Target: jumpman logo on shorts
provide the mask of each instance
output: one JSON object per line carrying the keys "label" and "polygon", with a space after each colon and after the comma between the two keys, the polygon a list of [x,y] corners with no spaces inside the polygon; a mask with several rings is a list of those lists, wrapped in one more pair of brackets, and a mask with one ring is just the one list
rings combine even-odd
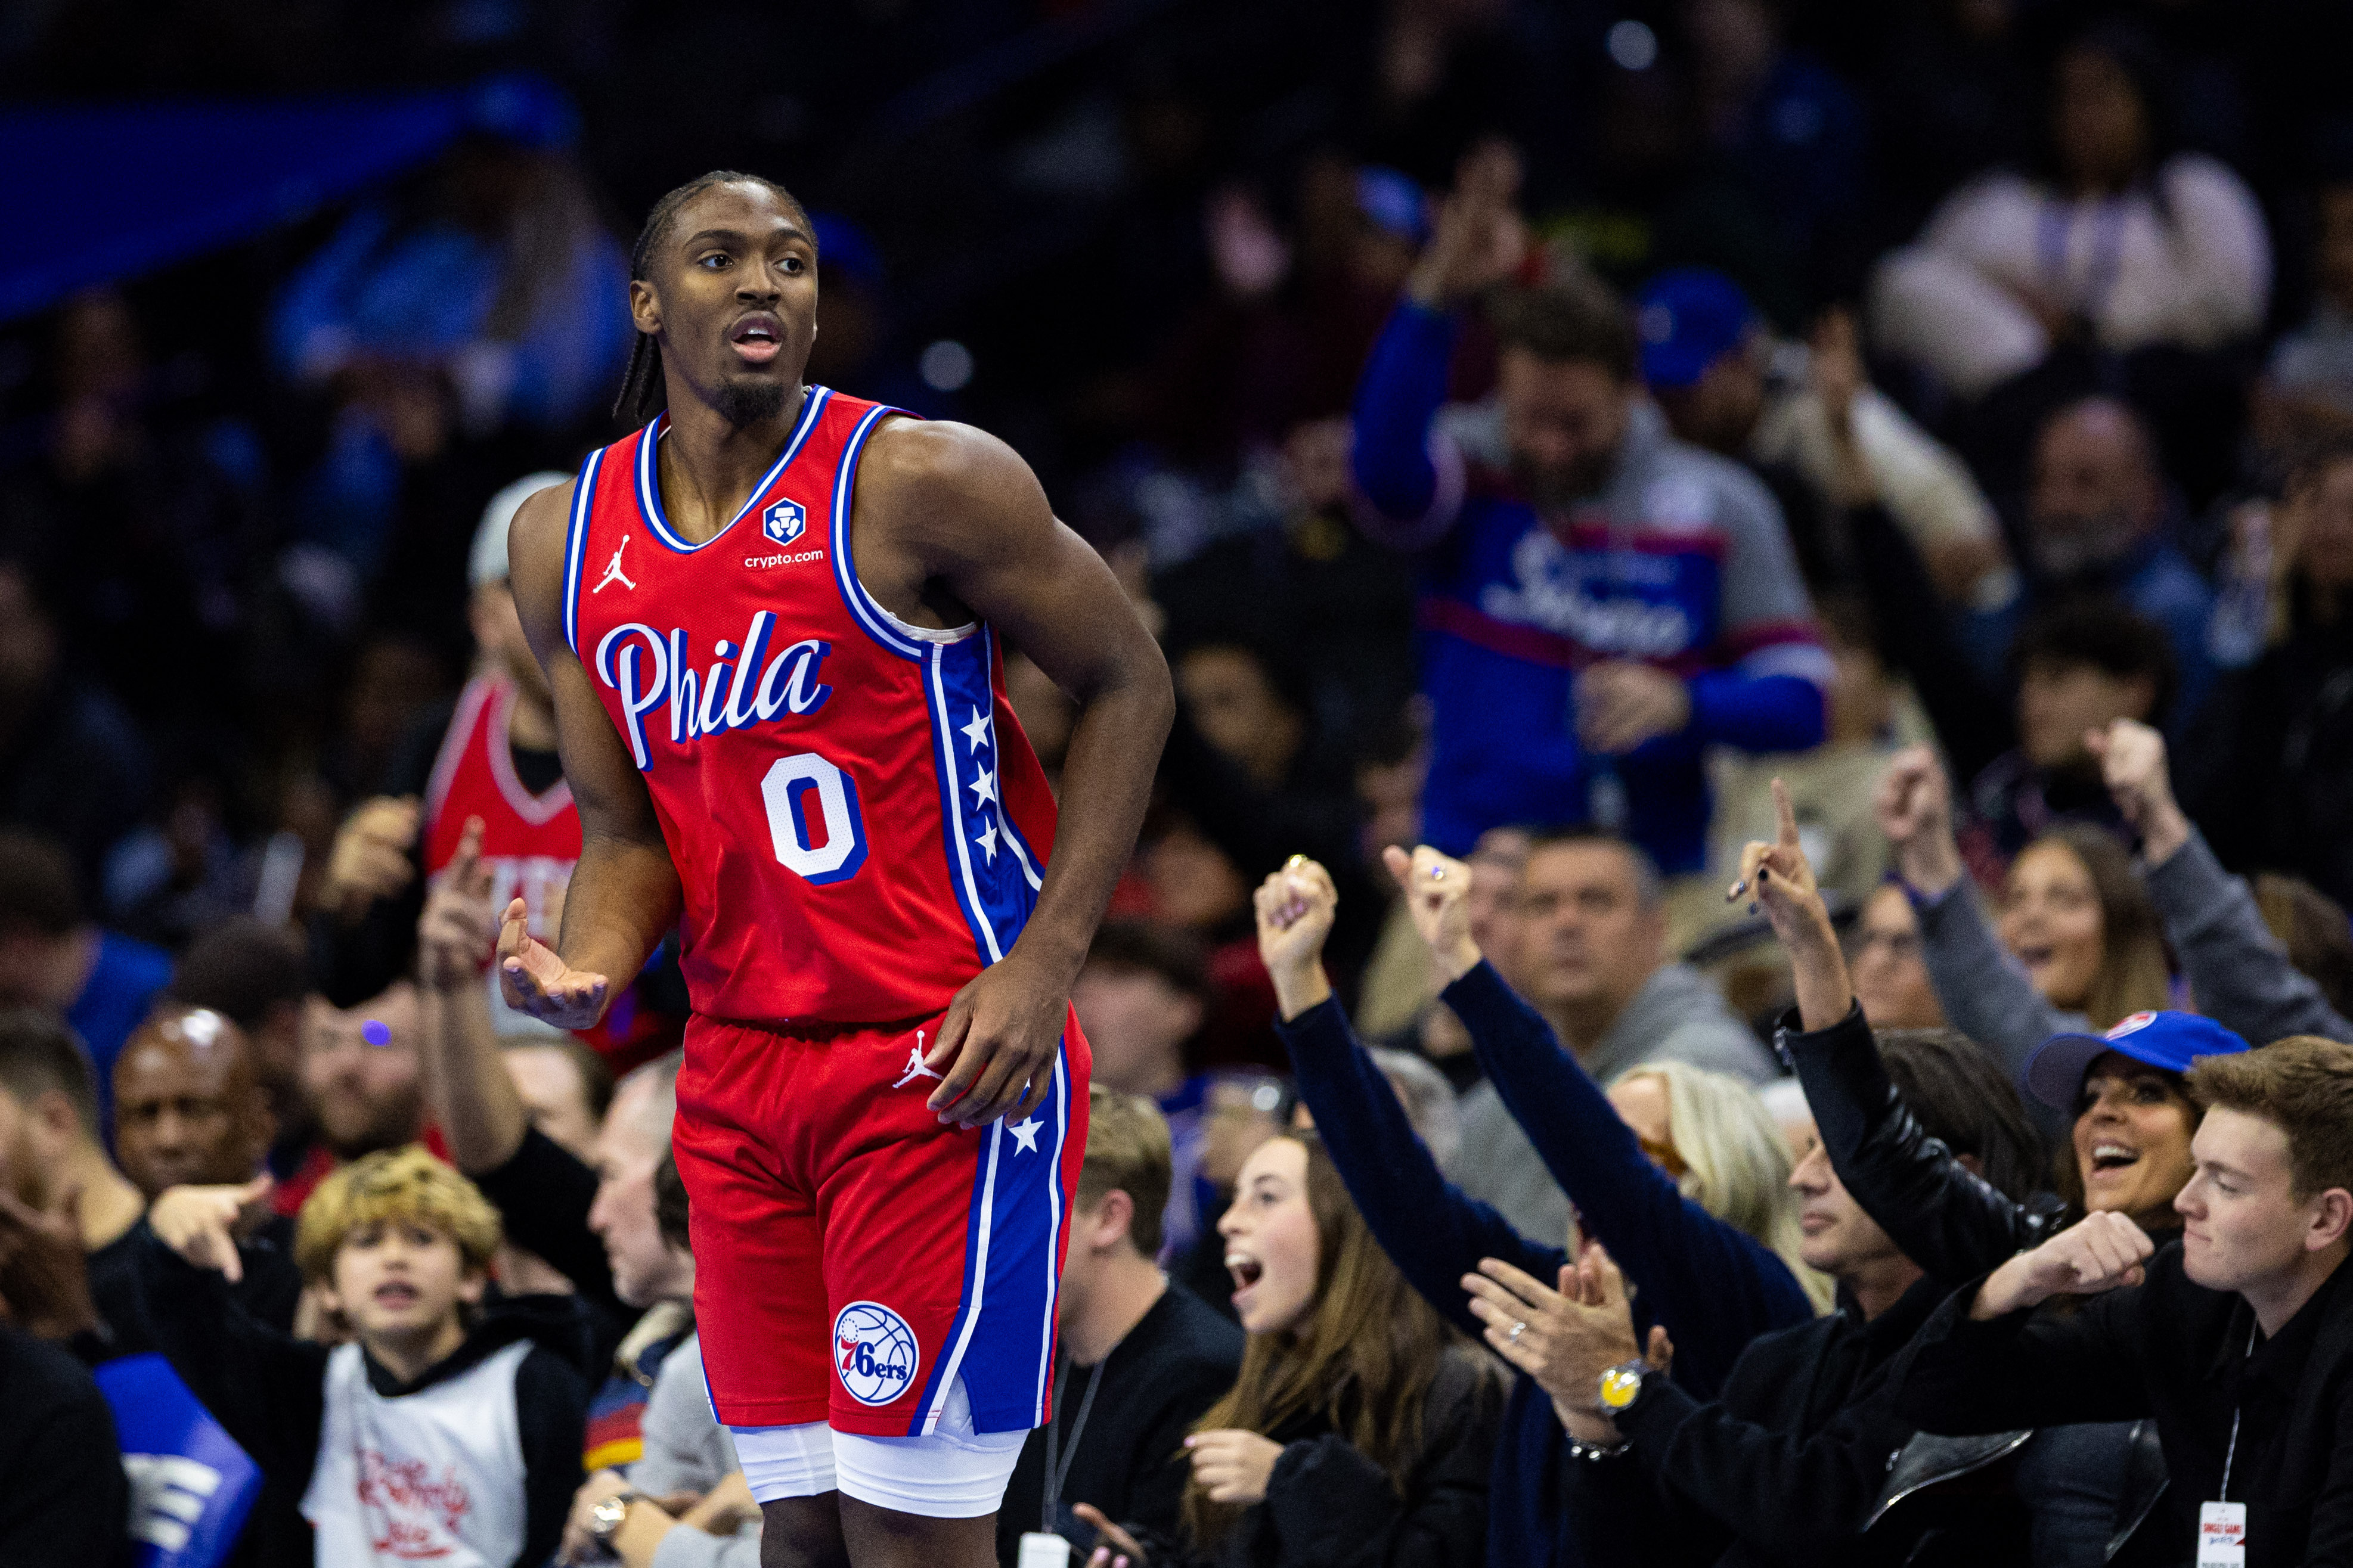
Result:
{"label": "jumpman logo on shorts", "polygon": [[591,590],[592,594],[600,592],[606,586],[617,580],[626,587],[633,590],[637,585],[622,570],[623,555],[630,536],[625,533],[599,583]]}
{"label": "jumpman logo on shorts", "polygon": [[904,1074],[892,1087],[895,1089],[902,1088],[919,1078],[940,1079],[942,1075],[928,1068],[924,1064],[923,1047],[923,1031],[918,1030],[916,1034],[916,1045],[911,1048]]}

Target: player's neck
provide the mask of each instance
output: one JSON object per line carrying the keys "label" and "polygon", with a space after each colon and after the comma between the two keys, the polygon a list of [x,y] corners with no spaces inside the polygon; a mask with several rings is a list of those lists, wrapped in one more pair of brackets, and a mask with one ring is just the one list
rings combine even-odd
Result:
{"label": "player's neck", "polygon": [[672,529],[690,542],[699,543],[716,536],[741,511],[777,457],[802,412],[808,392],[805,384],[793,388],[777,415],[738,426],[673,383],[656,460],[656,479],[664,512]]}

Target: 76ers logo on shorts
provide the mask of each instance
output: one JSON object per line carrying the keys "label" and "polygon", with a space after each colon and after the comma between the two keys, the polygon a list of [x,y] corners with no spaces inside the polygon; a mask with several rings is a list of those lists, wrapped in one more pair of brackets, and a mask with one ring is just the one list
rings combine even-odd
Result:
{"label": "76ers logo on shorts", "polygon": [[910,1388],[916,1373],[921,1354],[915,1336],[904,1320],[888,1307],[871,1301],[857,1301],[845,1306],[837,1317],[833,1331],[833,1356],[842,1385],[860,1403],[876,1407],[892,1404]]}
{"label": "76ers logo on shorts", "polygon": [[780,501],[766,510],[763,516],[763,531],[766,537],[777,544],[790,544],[800,537],[806,528],[806,513],[801,504],[787,500]]}

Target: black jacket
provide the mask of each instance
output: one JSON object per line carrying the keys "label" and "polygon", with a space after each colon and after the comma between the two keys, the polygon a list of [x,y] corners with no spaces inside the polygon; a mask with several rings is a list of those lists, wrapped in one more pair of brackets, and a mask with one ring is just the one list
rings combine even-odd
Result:
{"label": "black jacket", "polygon": [[0,1561],[15,1568],[107,1568],[127,1557],[128,1489],[110,1407],[86,1370],[65,1351],[0,1322],[0,1473],[6,1476],[10,1506],[0,1518]]}
{"label": "black jacket", "polygon": [[[295,1338],[250,1317],[219,1273],[189,1266],[151,1232],[138,1255],[139,1281],[157,1345],[195,1395],[270,1479],[295,1477],[304,1486],[316,1463],[325,1409],[324,1382],[332,1346]],[[459,1349],[405,1385],[371,1356],[364,1364],[376,1394],[394,1398],[459,1376],[507,1344],[527,1339],[535,1343],[517,1372],[514,1390],[526,1483],[525,1547],[518,1565],[542,1564],[557,1547],[573,1497],[581,1480],[587,1392],[583,1372],[591,1350],[581,1306],[573,1297],[525,1296],[494,1302],[484,1309]]]}
{"label": "black jacket", "polygon": [[[1091,1546],[1087,1531],[1071,1512],[1074,1503],[1088,1502],[1128,1528],[1173,1537],[1189,1470],[1183,1458],[1182,1441],[1203,1413],[1234,1385],[1245,1339],[1240,1328],[1174,1281],[1097,1368],[1071,1365],[1059,1350],[1053,1423],[1066,1475],[1058,1501],[1056,1528]],[[997,1557],[1008,1567],[1018,1560],[1019,1536],[1043,1528],[1047,1435],[1040,1427],[1025,1443],[997,1514]],[[1103,1375],[1090,1405],[1085,1392],[1097,1371]],[[1082,1405],[1087,1413],[1074,1445],[1071,1436]]]}
{"label": "black jacket", "polygon": [[2255,1343],[2253,1311],[2240,1296],[2197,1286],[2183,1272],[2181,1246],[2175,1241],[2149,1260],[2145,1284],[2100,1295],[2072,1314],[2021,1312],[1978,1323],[1967,1316],[1982,1280],[1955,1291],[1930,1319],[1905,1369],[1898,1404],[1927,1430],[1967,1434],[2050,1424],[2156,1419],[2172,1483],[2151,1525],[2175,1562],[2191,1558],[2200,1502],[2221,1499],[2223,1465],[2236,1414],[2239,1428],[2228,1500],[2247,1505],[2247,1568],[2353,1563],[2353,1285],[2341,1267],[2274,1338]]}
{"label": "black jacket", "polygon": [[1810,1033],[1791,1027],[1795,1014],[1786,1015],[1776,1033],[1776,1047],[1799,1076],[1827,1155],[1849,1194],[1878,1224],[1899,1250],[1947,1288],[1987,1272],[2018,1252],[2039,1245],[2074,1218],[2055,1194],[2039,1194],[2021,1203],[1999,1191],[1963,1165],[1919,1123],[1887,1075],[1870,1027],[1858,1003],[1839,1024]]}
{"label": "black jacket", "polygon": [[1450,1352],[1432,1381],[1424,1406],[1421,1452],[1401,1497],[1384,1470],[1352,1447],[1322,1414],[1300,1419],[1270,1435],[1285,1445],[1271,1476],[1265,1500],[1248,1508],[1223,1538],[1208,1550],[1175,1548],[1155,1537],[1145,1541],[1153,1568],[1466,1568],[1485,1563],[1488,1477],[1504,1407],[1504,1383],[1484,1353],[1463,1346]]}
{"label": "black jacket", "polygon": [[1645,1476],[1672,1504],[1687,1504],[1686,1541],[1658,1563],[1794,1564],[1905,1563],[1918,1542],[1914,1531],[1863,1532],[1894,1459],[1915,1429],[1894,1406],[1903,1357],[1915,1331],[1945,1296],[1944,1288],[1924,1278],[1878,1316],[1865,1322],[1850,1301],[1832,1315],[1758,1337],[1736,1363],[1717,1401],[1704,1404],[1664,1378],[1648,1378],[1634,1404],[1615,1419],[1641,1474],[1627,1473],[1628,1459],[1598,1461],[1595,1468],[1631,1491]]}

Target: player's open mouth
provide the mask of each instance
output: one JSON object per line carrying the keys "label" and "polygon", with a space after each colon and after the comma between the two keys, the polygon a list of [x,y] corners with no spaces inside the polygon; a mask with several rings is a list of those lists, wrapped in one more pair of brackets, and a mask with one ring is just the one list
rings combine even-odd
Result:
{"label": "player's open mouth", "polygon": [[729,334],[729,342],[740,358],[751,363],[765,363],[774,359],[781,350],[783,340],[782,323],[775,315],[764,311],[749,314],[735,323]]}
{"label": "player's open mouth", "polygon": [[1234,1295],[1237,1299],[1258,1282],[1262,1276],[1262,1265],[1259,1259],[1244,1252],[1234,1250],[1226,1255],[1224,1263],[1236,1286]]}

